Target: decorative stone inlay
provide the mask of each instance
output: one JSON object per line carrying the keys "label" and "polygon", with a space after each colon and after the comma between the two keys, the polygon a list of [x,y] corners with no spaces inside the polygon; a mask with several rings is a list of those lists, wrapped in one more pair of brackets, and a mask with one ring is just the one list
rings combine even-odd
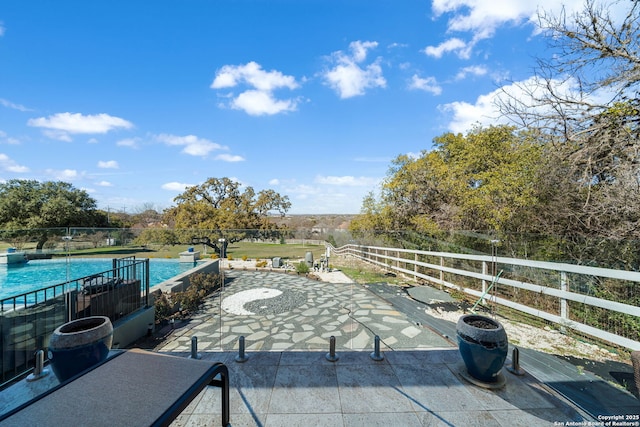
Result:
{"label": "decorative stone inlay", "polygon": [[[233,351],[237,351],[239,336],[245,336],[247,349],[276,350],[328,350],[330,336],[336,337],[338,348],[345,348],[372,351],[375,335],[379,335],[385,346],[412,347],[417,349],[424,341],[424,346],[429,347],[450,345],[443,338],[434,336],[429,330],[418,328],[404,315],[400,315],[386,302],[370,291],[361,289],[357,284],[331,284],[314,281],[301,276],[233,270],[225,272],[229,284],[222,294],[222,303],[208,304],[208,311],[201,316],[203,322],[174,330],[172,343],[159,347],[158,351],[167,351],[169,344],[174,351],[190,351],[191,338],[194,334],[203,340],[198,344],[202,349],[211,348]],[[227,310],[229,297],[238,300],[238,295],[249,296],[252,301],[242,302],[236,306],[240,313],[250,312],[255,314],[237,314]],[[189,338],[177,341],[180,336]],[[212,301],[221,301],[214,297]]]}
{"label": "decorative stone inlay", "polygon": [[230,314],[245,316],[259,315],[270,316],[283,313],[288,312],[304,304],[307,299],[306,294],[302,292],[290,290],[282,290],[273,288],[259,287],[260,288],[246,290],[238,292],[227,297],[222,300],[222,309]]}
{"label": "decorative stone inlay", "polygon": [[238,315],[254,315],[255,313],[244,308],[245,304],[258,300],[261,301],[267,299],[276,297],[282,294],[282,292],[276,289],[269,289],[263,287],[239,292],[227,297],[222,300],[222,309],[228,313]]}

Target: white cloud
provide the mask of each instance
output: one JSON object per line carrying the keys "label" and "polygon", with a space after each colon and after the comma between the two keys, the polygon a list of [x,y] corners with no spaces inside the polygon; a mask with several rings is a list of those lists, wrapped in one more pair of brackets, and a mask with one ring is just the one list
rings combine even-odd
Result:
{"label": "white cloud", "polygon": [[481,66],[475,65],[477,66],[470,66],[462,68],[456,75],[455,79],[460,80],[465,79],[469,75],[479,76],[483,76],[487,74],[488,70],[485,66]]}
{"label": "white cloud", "polygon": [[230,102],[231,108],[245,111],[247,114],[256,116],[265,115],[272,115],[288,111],[295,111],[297,107],[297,103],[293,100],[277,100],[271,92],[267,92],[256,90],[247,90],[239,95]]}
{"label": "white cloud", "polygon": [[276,178],[269,180],[268,184],[272,186],[276,186],[280,185],[280,180]]}
{"label": "white cloud", "polygon": [[347,186],[372,186],[376,185],[380,181],[376,178],[366,177],[342,176],[322,176],[318,175],[314,180],[315,183],[328,185]]}
{"label": "white cloud", "polygon": [[[459,37],[451,38],[437,46],[428,46],[424,52],[428,55],[439,59],[444,53],[453,52],[463,59],[469,59],[472,48],[481,40],[491,38],[501,26],[510,25],[531,25],[533,34],[539,32],[537,14],[539,10],[558,16],[563,10],[567,16],[583,9],[584,0],[565,0],[561,2],[554,0],[539,0],[535,2],[528,0],[496,0],[492,1],[480,0],[433,0],[431,5],[435,20],[445,15],[448,17],[447,28],[449,33],[467,33],[469,40],[465,41]],[[608,1],[607,10],[621,8],[614,2]]]}
{"label": "white cloud", "polygon": [[5,31],[4,23],[0,21],[0,36],[3,36],[4,35],[6,30]]}
{"label": "white cloud", "polygon": [[[550,112],[552,107],[543,101],[547,96],[547,83],[535,77],[530,77],[529,79],[504,86],[486,94],[478,96],[475,103],[457,102],[441,105],[437,107],[442,111],[451,115],[451,120],[447,126],[450,131],[463,133],[470,130],[475,125],[487,126],[501,124],[513,124],[514,121],[500,113],[497,106],[501,99],[505,101],[515,100],[522,105],[526,105],[530,113],[538,112],[543,115]],[[566,80],[552,80],[549,84],[553,86],[554,91],[562,96],[569,98],[578,96],[578,82],[574,79],[570,78]],[[608,98],[606,94],[591,94],[591,102],[604,102]],[[573,112],[565,112],[571,114],[580,114],[580,109]]]}
{"label": "white cloud", "polygon": [[139,148],[139,146],[140,138],[135,137],[137,138],[128,138],[117,141],[116,144],[118,146],[133,148]]}
{"label": "white cloud", "polygon": [[89,138],[91,139],[87,140],[87,143],[91,144],[95,144],[99,143],[98,139],[94,138]]}
{"label": "white cloud", "polygon": [[377,42],[373,42],[367,41],[363,42],[359,41],[355,41],[350,43],[349,47],[352,52],[352,60],[358,63],[363,62],[366,58],[368,50],[377,48],[378,44]]}
{"label": "white cloud", "polygon": [[299,85],[293,76],[285,75],[279,71],[273,70],[268,72],[262,69],[261,65],[253,61],[243,65],[236,66],[230,65],[225,65],[218,71],[210,87],[214,89],[227,89],[242,85],[251,87],[236,96],[232,93],[221,95],[232,100],[228,104],[231,108],[245,111],[248,115],[272,115],[284,112],[295,111],[297,107],[297,100],[293,99],[278,100],[273,93],[275,90],[284,88],[292,90],[297,89]]}
{"label": "white cloud", "polygon": [[409,87],[411,89],[416,89],[421,90],[432,93],[434,95],[440,95],[442,92],[442,87],[439,85],[434,77],[421,78],[417,75],[413,75]]}
{"label": "white cloud", "polygon": [[187,187],[191,187],[195,185],[193,184],[182,183],[176,182],[167,182],[169,183],[162,184],[161,188],[165,190],[172,191],[177,191],[181,192],[185,190]]}
{"label": "white cloud", "polygon": [[61,181],[71,181],[79,177],[78,171],[72,169],[56,170],[52,169],[48,169],[44,172],[48,175],[51,176],[55,179]]}
{"label": "white cloud", "polygon": [[523,20],[528,20],[532,19],[537,9],[539,2],[533,2],[529,0],[498,0],[491,2],[480,0],[432,0],[432,9],[436,17],[446,14],[450,14],[448,25],[449,31],[468,32],[473,32],[478,39],[491,37],[498,26],[511,22],[519,23]]}
{"label": "white cloud", "polygon": [[155,137],[159,141],[171,146],[184,146],[182,152],[194,156],[201,156],[203,157],[207,155],[212,151],[226,149],[227,148],[206,139],[191,135],[183,136],[179,136],[168,134],[161,134]]}
{"label": "white cloud", "polygon": [[29,168],[25,166],[22,166],[18,164],[8,156],[6,154],[0,153],[0,168],[6,171],[16,173],[24,173],[29,172]]}
{"label": "white cloud", "polygon": [[457,52],[458,57],[465,59],[469,57],[471,48],[467,43],[462,40],[458,38],[452,38],[444,42],[443,42],[437,46],[427,46],[424,50],[425,54],[436,58],[440,58],[446,53],[453,52]]}
{"label": "white cloud", "polygon": [[216,160],[219,160],[227,162],[237,162],[246,161],[244,160],[246,159],[241,156],[237,155],[223,154],[219,154],[221,155],[216,156]]}
{"label": "white cloud", "polygon": [[113,187],[113,184],[111,182],[107,181],[100,181],[95,184],[102,187]]}
{"label": "white cloud", "polygon": [[388,45],[388,49],[402,48],[406,48],[410,46],[409,45],[405,43],[399,43],[395,42]]}
{"label": "white cloud", "polygon": [[70,142],[73,140],[72,139],[68,133],[62,131],[46,129],[42,131],[43,134],[49,138],[66,142]]}
{"label": "white cloud", "polygon": [[66,112],[52,115],[48,117],[42,117],[28,120],[28,126],[44,128],[45,135],[51,138],[66,141],[70,141],[70,134],[103,134],[116,129],[129,129],[133,127],[132,123],[119,117],[111,116],[103,113],[95,115],[85,115],[78,113],[71,113]]}
{"label": "white cloud", "polygon": [[7,133],[3,131],[0,130],[0,143],[4,143],[13,145],[17,145],[20,144],[20,140],[16,138],[12,137],[9,137]]}
{"label": "white cloud", "polygon": [[[2,98],[0,98],[0,105],[9,108],[24,112],[32,111],[34,111],[22,105],[14,103]],[[2,35],[1,32],[1,25],[0,28],[0,35]]]}
{"label": "white cloud", "polygon": [[302,199],[306,199],[315,196],[320,193],[320,190],[316,187],[310,185],[304,184],[294,184],[289,186],[284,190],[288,194],[294,194],[297,198]]}
{"label": "white cloud", "polygon": [[278,71],[274,70],[267,72],[263,70],[260,64],[252,61],[244,65],[237,66],[225,65],[216,73],[216,77],[211,85],[212,89],[229,88],[234,87],[242,83],[248,84],[258,90],[263,91],[271,91],[283,87],[296,90],[299,86],[294,77],[285,75]]}
{"label": "white cloud", "polygon": [[335,64],[332,68],[323,73],[323,77],[327,85],[336,91],[339,95],[341,99],[344,99],[365,94],[366,89],[378,87],[386,88],[386,81],[383,76],[379,58],[372,63],[362,66],[361,63],[365,61],[368,51],[377,47],[378,42],[360,41],[355,41],[349,44],[350,54],[346,54],[341,51],[334,52],[331,57],[331,61]]}
{"label": "white cloud", "polygon": [[99,161],[97,165],[99,168],[112,169],[118,169],[119,167],[118,162],[114,160],[109,160],[111,161]]}

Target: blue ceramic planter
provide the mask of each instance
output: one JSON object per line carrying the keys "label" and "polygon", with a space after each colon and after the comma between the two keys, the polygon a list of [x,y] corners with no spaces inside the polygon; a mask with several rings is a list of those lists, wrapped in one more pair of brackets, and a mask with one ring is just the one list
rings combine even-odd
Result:
{"label": "blue ceramic planter", "polygon": [[105,360],[111,348],[113,336],[113,327],[108,317],[96,316],[79,319],[66,323],[55,330],[50,339],[48,356],[51,368],[60,382],[63,382],[83,371]]}
{"label": "blue ceramic planter", "polygon": [[470,314],[462,316],[457,323],[457,339],[460,353],[469,375],[478,380],[489,383],[496,382],[508,354],[508,341],[506,332],[501,324],[497,321],[488,317]]}

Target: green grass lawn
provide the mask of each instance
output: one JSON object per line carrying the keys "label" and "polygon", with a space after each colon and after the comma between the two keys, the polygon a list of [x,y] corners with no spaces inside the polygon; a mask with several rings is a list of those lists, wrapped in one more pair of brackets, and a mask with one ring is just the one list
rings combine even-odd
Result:
{"label": "green grass lawn", "polygon": [[342,272],[357,283],[375,283],[384,282],[394,284],[406,284],[408,280],[398,277],[385,275],[384,272],[378,271],[371,266],[364,266],[358,267],[348,266],[344,266],[331,262],[332,267],[340,269]]}

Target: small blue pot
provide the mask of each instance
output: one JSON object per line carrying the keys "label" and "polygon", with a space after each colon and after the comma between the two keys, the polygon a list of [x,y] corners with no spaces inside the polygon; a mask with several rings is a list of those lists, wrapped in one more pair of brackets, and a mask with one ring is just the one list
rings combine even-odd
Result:
{"label": "small blue pot", "polygon": [[61,383],[103,361],[107,358],[112,345],[113,335],[113,327],[108,317],[100,316],[94,316],[76,320],[62,325],[55,330],[50,338],[48,356],[52,370]]}
{"label": "small blue pot", "polygon": [[508,341],[506,332],[501,324],[497,321],[488,317],[470,314],[462,316],[457,323],[457,338],[459,351],[469,374],[474,378],[487,383],[496,382],[508,354]]}

